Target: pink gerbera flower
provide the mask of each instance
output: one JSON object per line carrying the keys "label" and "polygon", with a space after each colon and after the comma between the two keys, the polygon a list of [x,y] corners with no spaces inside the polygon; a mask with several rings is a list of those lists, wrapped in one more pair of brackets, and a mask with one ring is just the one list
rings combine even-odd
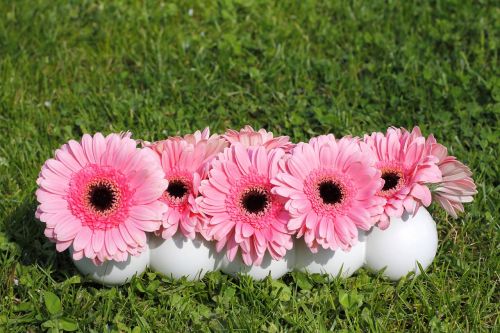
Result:
{"label": "pink gerbera flower", "polygon": [[[199,130],[192,134],[187,134],[182,137],[178,136],[170,137],[169,139],[183,140],[192,145],[200,144],[205,146],[205,155],[207,159],[207,162],[214,157],[226,147],[230,144],[220,135],[216,134],[210,135],[210,130],[207,126],[203,131],[199,131]],[[161,155],[164,149],[164,145],[167,140],[162,140],[151,143],[146,141],[142,141],[142,145],[145,147],[150,147]],[[207,167],[210,163],[205,163]]]}
{"label": "pink gerbera flower", "polygon": [[202,196],[198,199],[200,208],[208,217],[207,229],[209,233],[217,242],[216,248],[219,253],[226,246],[228,259],[232,261],[240,248],[242,257],[246,265],[260,265],[267,250],[273,259],[281,259],[292,246],[291,236],[286,227],[289,216],[285,210],[283,198],[271,193],[271,185],[270,180],[278,173],[278,163],[285,154],[282,148],[267,150],[263,147],[244,147],[241,143],[236,143],[225,149],[212,164],[214,168],[210,169],[208,180],[203,181],[200,190]]}
{"label": "pink gerbera flower", "polygon": [[414,215],[421,205],[429,206],[432,198],[427,183],[436,183],[441,181],[441,172],[437,165],[438,159],[426,149],[425,139],[421,134],[419,128],[415,127],[410,134],[407,130],[390,127],[385,135],[381,133],[373,133],[369,136],[365,135],[364,140],[372,150],[376,166],[382,173],[384,185],[377,195],[386,199],[383,213],[378,218],[378,226],[382,229],[386,229],[390,223],[389,217],[401,217],[405,210]]}
{"label": "pink gerbera flower", "polygon": [[473,195],[477,194],[476,186],[472,178],[472,173],[468,167],[459,161],[453,156],[448,155],[447,148],[437,142],[431,134],[427,140],[426,144],[430,153],[438,158],[438,166],[442,174],[442,181],[432,190],[433,198],[451,215],[456,219],[459,213],[464,211],[463,203],[473,202]]}
{"label": "pink gerbera flower", "polygon": [[[187,142],[191,144],[195,144],[203,140],[208,140],[210,137],[210,131],[209,127],[207,127],[202,131],[198,130],[195,132],[191,134],[187,134],[183,137]],[[219,137],[219,135],[215,134],[211,137]]]}
{"label": "pink gerbera flower", "polygon": [[[205,141],[211,138],[210,135],[210,130],[208,126],[202,131],[199,130],[194,133],[184,135],[184,137],[178,136],[173,136],[168,139],[177,139],[179,140],[184,139],[188,143],[195,144],[201,141]],[[152,143],[147,141],[142,141],[143,145],[151,148],[161,154],[164,149],[164,144],[167,140],[161,140]],[[211,137],[216,138],[220,138],[220,136],[215,134]],[[221,138],[220,141],[225,142]],[[227,146],[227,144],[224,145]]]}
{"label": "pink gerbera flower", "polygon": [[369,230],[374,223],[373,217],[381,212],[384,200],[374,195],[383,186],[379,171],[373,167],[369,157],[361,151],[359,140],[347,137],[336,141],[332,134],[311,139],[309,143],[299,143],[292,152],[292,156],[281,165],[282,170],[272,181],[275,186],[272,192],[288,198],[285,208],[289,211],[291,218],[287,225],[289,230],[298,230],[298,237],[304,236],[304,240],[312,252],[317,252],[318,246],[335,250],[339,248],[346,250],[357,243],[358,229]]}
{"label": "pink gerbera flower", "polygon": [[247,147],[251,147],[264,146],[266,149],[281,148],[286,152],[289,152],[295,146],[290,141],[288,136],[281,136],[274,138],[272,132],[268,132],[264,129],[260,129],[259,131],[255,131],[251,126],[247,125],[246,126],[239,131],[239,132],[231,129],[227,130],[223,137],[231,144],[238,142]]}
{"label": "pink gerbera flower", "polygon": [[129,254],[136,255],[143,251],[146,241],[146,232],[156,231],[161,225],[161,217],[168,207],[159,200],[168,185],[158,159],[152,150],[147,148],[137,149],[135,141],[130,138],[130,134],[111,134],[105,137],[98,133],[93,136],[85,134],[80,143],[73,140],[56,150],[55,157],[45,162],[37,181],[39,188],[36,193],[39,204],[36,215],[46,226],[45,235],[56,243],[57,251],[63,251],[69,247],[73,247],[73,259],[78,260],[85,256],[98,264],[106,260],[126,261]]}
{"label": "pink gerbera flower", "polygon": [[204,219],[197,207],[196,200],[201,180],[206,178],[210,162],[214,156],[225,148],[227,144],[222,138],[215,136],[209,139],[209,135],[197,132],[186,139],[174,138],[155,143],[156,150],[160,153],[162,166],[170,185],[165,192],[162,199],[171,208],[164,214],[162,227],[160,231],[162,238],[167,239],[174,235],[179,228],[184,235],[191,239],[195,239],[195,232],[200,232],[205,238],[209,238],[204,232]]}

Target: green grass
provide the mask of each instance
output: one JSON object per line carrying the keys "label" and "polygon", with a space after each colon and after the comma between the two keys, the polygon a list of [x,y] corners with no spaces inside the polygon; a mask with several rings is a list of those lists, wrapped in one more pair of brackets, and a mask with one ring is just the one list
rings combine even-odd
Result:
{"label": "green grass", "polygon": [[[234,330],[259,332],[296,331],[499,331],[499,161],[500,76],[499,57],[500,8],[491,1],[441,1],[423,2],[384,1],[318,2],[223,1],[208,6],[204,1],[174,4],[150,1],[129,1],[118,4],[87,2],[0,1],[0,332],[35,332],[55,326],[87,332],[133,332]],[[426,135],[432,132],[453,154],[472,168],[479,193],[464,215],[455,221],[435,206],[430,209],[439,226],[439,247],[435,261],[424,276],[395,283],[360,269],[354,277],[327,281],[323,276],[292,273],[279,280],[258,282],[211,272],[201,282],[174,281],[149,271],[122,288],[104,288],[80,277],[65,252],[59,255],[43,235],[43,226],[34,218],[36,178],[41,166],[63,142],[87,132],[133,130],[134,137],[151,140],[188,132],[209,125],[215,132],[248,124],[291,136],[296,141],[329,132],[338,136],[383,130],[390,125],[410,127],[419,124]]]}

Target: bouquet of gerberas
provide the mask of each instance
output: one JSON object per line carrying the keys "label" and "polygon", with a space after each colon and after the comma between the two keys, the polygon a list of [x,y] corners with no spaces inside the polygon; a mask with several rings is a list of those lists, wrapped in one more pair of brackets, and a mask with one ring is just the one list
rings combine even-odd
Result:
{"label": "bouquet of gerberas", "polygon": [[[264,129],[257,131],[247,126],[239,131],[229,130],[223,135],[210,135],[208,128],[182,137],[172,137],[152,143],[131,139],[131,133],[84,135],[80,142],[72,140],[55,151],[55,158],[45,161],[37,181],[39,187],[36,193],[39,204],[36,215],[46,226],[45,235],[55,243],[58,251],[69,249],[78,268],[95,279],[108,284],[123,283],[135,273],[140,273],[151,263],[152,268],[173,276],[201,277],[200,270],[207,271],[219,268],[228,273],[246,272],[259,279],[267,275],[279,277],[293,268],[348,276],[364,264],[377,271],[387,266],[388,277],[397,278],[415,269],[415,260],[428,267],[436,253],[437,239],[434,222],[425,209],[433,199],[455,218],[476,192],[469,168],[448,154],[446,149],[431,136],[424,138],[417,126],[410,132],[402,128],[389,128],[386,133],[373,133],[362,138],[352,137],[335,138],[332,134],[319,136],[294,145],[286,136],[275,137]],[[411,229],[413,241],[418,242],[419,230],[430,230],[421,244],[435,238],[436,243],[421,251],[408,239],[401,245],[399,236],[390,234],[402,226]],[[401,252],[407,257],[407,266],[380,259],[388,254],[400,261]],[[393,252],[393,244],[404,247]],[[398,266],[395,274],[391,274],[391,266]]]}

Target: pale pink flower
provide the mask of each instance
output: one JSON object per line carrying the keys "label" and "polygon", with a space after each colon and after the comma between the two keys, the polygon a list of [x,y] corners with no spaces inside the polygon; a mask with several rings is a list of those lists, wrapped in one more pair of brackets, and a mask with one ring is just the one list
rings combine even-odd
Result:
{"label": "pale pink flower", "polygon": [[[210,135],[210,131],[209,127],[207,127],[203,129],[203,131],[198,130],[191,134],[191,133],[184,135],[184,140],[191,144],[195,144],[203,140],[208,140],[211,136]],[[215,134],[212,137],[219,137],[219,135]]]}
{"label": "pale pink flower", "polygon": [[252,147],[263,146],[267,149],[280,148],[286,152],[290,152],[293,148],[294,144],[290,141],[288,136],[282,136],[274,137],[272,132],[269,132],[264,129],[260,129],[259,131],[255,131],[251,126],[247,125],[239,131],[228,129],[223,136],[227,141],[231,144],[238,142],[247,147]]}
{"label": "pale pink flower", "polygon": [[168,204],[169,209],[164,215],[162,228],[158,233],[165,239],[172,237],[177,231],[179,227],[184,236],[194,240],[196,231],[200,233],[206,238],[208,237],[204,231],[204,218],[199,211],[195,200],[199,193],[200,182],[207,177],[208,168],[212,159],[228,145],[221,137],[211,137],[197,132],[186,139],[180,138],[172,138],[155,143],[155,150],[160,154],[162,167],[169,185],[163,196],[163,201]]}
{"label": "pale pink flower", "polygon": [[55,152],[55,158],[45,162],[40,173],[37,183],[39,187],[36,193],[39,204],[36,215],[46,226],[45,235],[56,243],[56,249],[61,252],[72,246],[74,259],[89,258],[98,264],[106,260],[125,261],[129,255],[137,255],[142,252],[146,244],[146,233],[160,229],[162,215],[167,209],[166,205],[159,200],[168,185],[156,154],[149,148],[137,149],[135,141],[130,138],[130,134],[111,134],[106,137],[97,132],[93,137],[87,134],[83,136],[81,143],[71,140]]}
{"label": "pale pink flower", "polygon": [[336,249],[348,250],[358,242],[358,229],[369,230],[375,222],[374,217],[382,212],[384,200],[374,195],[381,189],[383,182],[380,177],[380,173],[372,164],[368,155],[362,152],[360,145],[365,145],[357,139],[351,138],[343,138],[337,141],[333,135],[326,135],[311,139],[309,143],[299,143],[292,152],[292,156],[281,164],[281,172],[271,181],[275,186],[272,192],[288,198],[285,208],[289,211],[291,218],[287,225],[289,230],[298,231],[297,237],[304,235],[305,242],[312,252],[317,252],[319,245],[326,249],[338,250]]}
{"label": "pale pink flower", "polygon": [[431,192],[425,184],[440,182],[442,178],[441,173],[437,165],[437,157],[429,153],[426,147],[425,139],[417,126],[410,132],[403,128],[396,128],[390,127],[385,135],[379,132],[364,136],[364,140],[371,149],[375,165],[382,173],[384,185],[377,195],[386,199],[384,211],[378,218],[378,228],[385,229],[390,225],[390,217],[401,217],[405,210],[411,214],[415,214],[421,205],[428,207],[432,200]]}
{"label": "pale pink flower", "polygon": [[430,153],[438,158],[438,166],[442,173],[442,181],[432,191],[433,198],[453,217],[457,218],[459,213],[464,211],[463,203],[473,202],[473,195],[477,194],[476,186],[472,178],[472,173],[468,167],[459,161],[453,156],[448,155],[447,148],[440,144],[435,140],[434,136],[430,135],[427,140],[426,144]]}
{"label": "pale pink flower", "polygon": [[291,236],[286,227],[289,218],[288,214],[284,209],[284,199],[271,193],[271,185],[270,181],[278,171],[278,164],[284,155],[284,151],[278,148],[268,150],[263,147],[245,147],[239,143],[235,143],[230,147],[225,149],[212,163],[213,167],[210,171],[208,179],[203,181],[200,190],[202,196],[198,199],[200,208],[208,217],[207,230],[217,243],[216,248],[219,253],[226,246],[228,260],[232,261],[240,248],[243,260],[248,265],[260,265],[267,250],[273,259],[281,259],[293,245]]}
{"label": "pale pink flower", "polygon": [[[202,131],[197,131],[191,134],[187,134],[182,137],[178,136],[169,137],[169,138],[151,143],[152,142],[142,141],[142,145],[145,147],[149,147],[157,152],[161,155],[164,149],[164,144],[167,139],[172,140],[183,140],[192,145],[201,144],[205,145],[205,155],[207,158],[207,162],[214,157],[226,147],[230,144],[220,135],[216,134],[210,135],[210,130],[208,126]],[[208,166],[209,166],[209,163],[204,163]]]}
{"label": "pale pink flower", "polygon": [[[196,132],[187,134],[182,137],[180,136],[172,136],[167,138],[167,139],[161,140],[154,142],[139,140],[142,146],[151,148],[156,151],[160,154],[164,151],[164,144],[168,138],[169,139],[183,140],[193,145],[203,140],[208,140],[210,137],[210,130],[207,126],[203,131],[197,130]],[[220,138],[220,135],[215,134],[211,137],[216,138]],[[226,143],[224,147],[222,147],[221,151],[228,144]],[[225,142],[221,138],[220,141]]]}

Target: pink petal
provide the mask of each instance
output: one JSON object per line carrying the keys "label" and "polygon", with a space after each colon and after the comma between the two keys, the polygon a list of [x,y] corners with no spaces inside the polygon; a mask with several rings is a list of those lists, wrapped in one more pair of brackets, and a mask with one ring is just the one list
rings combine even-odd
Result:
{"label": "pink petal", "polygon": [[61,161],[63,164],[73,172],[77,172],[82,169],[80,165],[77,161],[67,149],[65,150],[63,145],[63,148],[56,150],[56,153],[55,153],[57,160]]}
{"label": "pink petal", "polygon": [[93,155],[96,162],[97,163],[101,163],[101,159],[103,154],[104,154],[106,147],[106,142],[102,134],[100,133],[96,133],[93,138]]}
{"label": "pink petal", "polygon": [[421,200],[423,205],[425,206],[429,206],[432,200],[432,196],[430,190],[425,186],[416,184],[413,188],[410,194],[414,197],[419,199]]}
{"label": "pink petal", "polygon": [[61,241],[66,241],[74,239],[74,238],[81,228],[81,223],[72,216],[66,215],[64,220],[59,221],[54,230],[57,239]]}
{"label": "pink petal", "polygon": [[145,245],[146,241],[146,234],[141,230],[137,228],[131,220],[127,220],[124,224],[131,237],[132,237],[137,244],[142,246]]}
{"label": "pink petal", "polygon": [[61,162],[55,159],[50,159],[45,162],[46,166],[52,171],[60,176],[65,177],[63,178],[69,179],[71,176],[73,172]]}
{"label": "pink petal", "polygon": [[84,134],[82,138],[82,144],[83,150],[87,159],[89,163],[94,164],[98,163],[97,162],[94,156],[93,144],[93,140],[91,136],[88,134]]}
{"label": "pink petal", "polygon": [[312,209],[308,214],[306,218],[306,222],[305,224],[308,229],[314,229],[320,218],[318,216]]}
{"label": "pink petal", "polygon": [[95,253],[99,253],[103,247],[104,243],[104,231],[100,230],[94,230],[94,232],[92,238],[92,247]]}
{"label": "pink petal", "polygon": [[263,175],[267,175],[268,173],[268,158],[267,153],[265,148],[261,146],[256,149],[253,153],[253,164],[257,169],[259,173]]}
{"label": "pink petal", "polygon": [[297,217],[295,217],[290,219],[287,225],[287,227],[291,230],[296,230],[300,228],[304,222],[305,215],[301,215]]}
{"label": "pink petal", "polygon": [[149,208],[151,207],[144,205],[137,205],[139,206],[134,206],[130,208],[129,212],[130,216],[137,220],[152,221],[156,220],[157,221],[161,220],[163,212],[161,211],[156,211]]}
{"label": "pink petal", "polygon": [[117,248],[113,238],[113,233],[111,228],[110,230],[106,230],[104,240],[105,238],[105,247],[109,255],[112,256],[116,254]]}
{"label": "pink petal", "polygon": [[92,237],[92,231],[87,227],[82,227],[76,236],[74,240],[73,247],[75,251],[79,251],[84,249],[88,246],[91,241]]}
{"label": "pink petal", "polygon": [[71,239],[70,241],[62,242],[57,242],[56,245],[56,249],[58,252],[62,252],[69,248],[73,242]]}
{"label": "pink petal", "polygon": [[129,221],[132,221],[137,229],[142,230],[148,232],[153,232],[157,230],[161,227],[161,224],[159,220],[158,221],[154,221],[138,220],[132,217],[129,217]]}
{"label": "pink petal", "polygon": [[250,237],[254,232],[254,228],[252,227],[248,224],[244,223],[242,227],[242,231],[243,237]]}
{"label": "pink petal", "polygon": [[69,140],[68,145],[73,156],[80,165],[82,167],[84,167],[89,164],[89,162],[86,156],[83,151],[82,147],[79,143],[74,140]]}
{"label": "pink petal", "polygon": [[138,188],[134,194],[134,202],[140,205],[143,204],[147,204],[157,200],[161,197],[164,192],[168,187],[168,182],[164,179],[155,178],[157,179],[151,179],[154,177],[149,177],[146,181],[144,185]]}
{"label": "pink petal", "polygon": [[246,150],[243,146],[239,144],[235,144],[233,147],[233,151],[236,163],[242,174],[249,174],[251,165],[248,154]]}

